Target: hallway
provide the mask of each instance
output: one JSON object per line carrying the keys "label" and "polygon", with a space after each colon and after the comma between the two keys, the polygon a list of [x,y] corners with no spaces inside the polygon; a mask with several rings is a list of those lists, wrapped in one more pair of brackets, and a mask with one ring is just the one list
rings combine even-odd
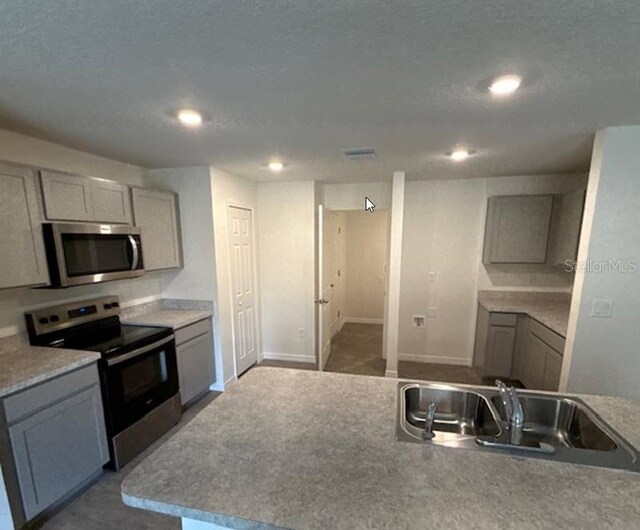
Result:
{"label": "hallway", "polygon": [[[325,368],[326,371],[364,375],[384,376],[386,367],[386,360],[382,358],[382,344],[383,326],[378,324],[345,323],[341,330],[332,340],[331,354]],[[482,378],[473,367],[441,364],[423,363],[400,361],[398,366],[399,378],[404,379],[414,379],[452,383],[475,384],[483,384]]]}

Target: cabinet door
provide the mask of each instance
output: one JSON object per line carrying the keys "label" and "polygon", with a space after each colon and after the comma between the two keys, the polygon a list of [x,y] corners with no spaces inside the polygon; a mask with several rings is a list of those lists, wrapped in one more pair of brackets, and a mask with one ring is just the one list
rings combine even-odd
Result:
{"label": "cabinet door", "polygon": [[546,360],[543,381],[542,388],[545,390],[554,391],[558,390],[562,365],[562,356],[553,349],[548,347],[546,354]]}
{"label": "cabinet door", "polygon": [[485,234],[485,244],[483,262],[489,264],[525,263],[540,264],[546,262],[550,223],[553,204],[553,195],[520,195],[518,196],[498,196],[489,198],[488,202],[487,219]]}
{"label": "cabinet door", "polygon": [[177,354],[181,401],[183,405],[187,403],[196,396],[210,387],[213,382],[213,351],[212,334],[210,332],[193,339],[181,345],[177,349]]}
{"label": "cabinet door", "polygon": [[105,431],[102,405],[99,386],[93,386],[54,405],[47,408],[10,427],[9,432],[26,518],[31,519],[88,479],[95,473],[109,460]]}
{"label": "cabinet door", "polygon": [[492,325],[489,330],[489,335],[485,363],[484,375],[499,377],[511,377],[513,354],[516,331],[515,327],[494,326]]}
{"label": "cabinet door", "polygon": [[549,347],[533,333],[529,333],[525,349],[522,370],[522,382],[527,389],[542,389],[546,359],[546,351]]}
{"label": "cabinet door", "polygon": [[559,211],[557,218],[554,222],[554,231],[555,235],[552,253],[552,265],[567,267],[567,261],[576,261],[582,221],[585,196],[585,190],[579,190],[574,192],[565,194],[560,197]]}
{"label": "cabinet door", "polygon": [[35,173],[29,169],[6,166],[0,166],[0,219],[2,228],[0,235],[0,289],[14,287],[48,284],[48,277],[35,183]]}
{"label": "cabinet door", "polygon": [[97,179],[91,179],[91,186],[94,220],[97,222],[131,224],[131,204],[129,190],[128,186],[109,181]]}
{"label": "cabinet door", "polygon": [[40,171],[46,218],[50,220],[93,221],[93,212],[91,192],[91,182],[88,178],[47,171]]}
{"label": "cabinet door", "polygon": [[142,229],[142,247],[145,269],[148,271],[181,267],[182,263],[181,252],[181,244],[177,211],[176,196],[172,193],[153,191],[138,188],[132,190],[134,224]]}

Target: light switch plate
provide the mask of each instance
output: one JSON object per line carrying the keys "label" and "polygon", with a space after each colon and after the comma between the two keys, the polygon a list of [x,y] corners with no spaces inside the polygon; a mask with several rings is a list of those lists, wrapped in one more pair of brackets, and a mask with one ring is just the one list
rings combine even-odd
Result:
{"label": "light switch plate", "polygon": [[592,305],[591,316],[595,318],[611,318],[612,314],[612,309],[613,303],[611,300],[603,299],[594,299]]}

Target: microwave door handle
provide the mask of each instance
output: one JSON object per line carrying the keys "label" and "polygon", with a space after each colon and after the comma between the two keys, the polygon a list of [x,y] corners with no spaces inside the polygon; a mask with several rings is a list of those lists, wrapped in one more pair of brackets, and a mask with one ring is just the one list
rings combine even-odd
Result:
{"label": "microwave door handle", "polygon": [[139,248],[138,243],[132,235],[128,235],[128,239],[131,246],[132,252],[132,261],[131,270],[136,270],[138,265],[139,259]]}

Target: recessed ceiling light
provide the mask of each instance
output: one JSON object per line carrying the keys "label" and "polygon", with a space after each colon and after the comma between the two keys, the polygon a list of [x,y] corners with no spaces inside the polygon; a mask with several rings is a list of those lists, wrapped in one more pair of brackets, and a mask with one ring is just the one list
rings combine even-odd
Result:
{"label": "recessed ceiling light", "polygon": [[268,168],[273,172],[278,172],[282,171],[285,166],[283,162],[277,161],[272,161],[268,163]]}
{"label": "recessed ceiling light", "polygon": [[457,149],[449,153],[449,157],[454,161],[462,161],[469,157],[471,153],[467,150],[463,149]]}
{"label": "recessed ceiling light", "polygon": [[183,109],[178,112],[177,116],[181,123],[186,126],[191,127],[198,127],[202,124],[203,120],[202,115],[198,112],[194,110],[188,109]]}
{"label": "recessed ceiling light", "polygon": [[490,92],[494,95],[499,96],[509,95],[513,93],[520,87],[522,80],[521,76],[513,75],[505,75],[497,78],[493,81],[489,87]]}

